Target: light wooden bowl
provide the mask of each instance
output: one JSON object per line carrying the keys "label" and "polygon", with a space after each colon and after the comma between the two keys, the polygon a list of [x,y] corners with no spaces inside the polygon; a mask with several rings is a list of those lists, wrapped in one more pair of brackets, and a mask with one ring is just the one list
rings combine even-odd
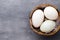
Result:
{"label": "light wooden bowl", "polygon": [[[40,35],[49,36],[56,34],[60,29],[60,23],[59,25],[60,19],[60,13],[56,7],[56,6],[48,4],[42,4],[37,6],[31,11],[31,12],[29,17],[31,29],[36,33]],[[31,17],[32,19],[33,12],[38,9],[42,9],[43,10],[42,8],[48,7],[46,6],[51,6],[55,8],[58,12],[59,16],[57,20],[56,19],[57,26],[53,31],[47,34],[48,33],[44,33],[40,31],[38,31],[40,30],[35,28],[31,25],[33,25],[32,22]]]}

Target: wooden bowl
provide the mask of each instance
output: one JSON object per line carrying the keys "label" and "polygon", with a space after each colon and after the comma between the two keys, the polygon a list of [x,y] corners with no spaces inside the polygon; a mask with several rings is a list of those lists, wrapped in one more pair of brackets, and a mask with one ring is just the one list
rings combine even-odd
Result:
{"label": "wooden bowl", "polygon": [[[48,4],[42,4],[37,6],[31,11],[31,12],[29,17],[31,29],[36,33],[40,35],[49,36],[56,34],[60,29],[60,23],[59,25],[60,21],[60,13],[56,7],[56,6]],[[45,6],[46,8],[47,6],[51,6],[55,8],[58,12],[59,17],[58,18],[56,21],[57,25],[57,26],[52,32],[48,33],[44,33],[39,30],[39,28],[34,28],[32,22],[31,17],[32,19],[33,12],[38,9],[44,10]]]}

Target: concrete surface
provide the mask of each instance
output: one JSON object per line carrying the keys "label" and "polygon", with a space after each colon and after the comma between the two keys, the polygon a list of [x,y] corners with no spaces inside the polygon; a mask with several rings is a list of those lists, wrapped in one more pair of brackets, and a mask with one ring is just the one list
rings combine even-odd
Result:
{"label": "concrete surface", "polygon": [[60,40],[60,32],[59,32],[55,35],[51,37],[44,37],[40,35],[35,34],[30,28],[29,21],[29,14],[34,7],[40,4],[47,4],[45,3],[50,4],[56,5],[59,10],[60,10],[60,0],[0,0],[0,40]]}

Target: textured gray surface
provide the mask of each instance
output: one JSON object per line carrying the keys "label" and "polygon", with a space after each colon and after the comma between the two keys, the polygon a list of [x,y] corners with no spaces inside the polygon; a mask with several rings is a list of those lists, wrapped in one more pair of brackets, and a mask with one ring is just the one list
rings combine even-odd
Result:
{"label": "textured gray surface", "polygon": [[30,29],[29,20],[29,14],[34,7],[40,4],[47,4],[45,3],[56,5],[59,10],[60,10],[60,0],[0,0],[0,40],[60,40],[60,32],[59,32],[54,36],[50,37],[46,37],[40,36],[36,34]]}

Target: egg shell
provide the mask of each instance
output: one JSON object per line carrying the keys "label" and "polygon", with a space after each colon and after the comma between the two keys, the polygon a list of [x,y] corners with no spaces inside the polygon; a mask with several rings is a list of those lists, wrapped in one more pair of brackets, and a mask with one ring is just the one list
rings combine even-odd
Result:
{"label": "egg shell", "polygon": [[49,33],[50,32],[55,28],[56,24],[55,22],[50,20],[46,20],[45,23],[44,21],[40,27],[40,29],[42,32]]}
{"label": "egg shell", "polygon": [[58,14],[57,10],[53,7],[49,6],[45,8],[44,11],[45,17],[51,20],[56,20],[58,18]]}
{"label": "egg shell", "polygon": [[32,23],[34,27],[38,28],[42,23],[44,19],[44,15],[42,10],[39,9],[35,11],[32,16]]}

